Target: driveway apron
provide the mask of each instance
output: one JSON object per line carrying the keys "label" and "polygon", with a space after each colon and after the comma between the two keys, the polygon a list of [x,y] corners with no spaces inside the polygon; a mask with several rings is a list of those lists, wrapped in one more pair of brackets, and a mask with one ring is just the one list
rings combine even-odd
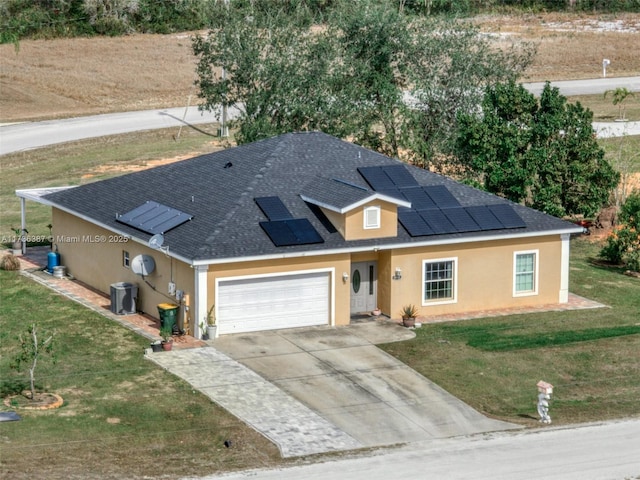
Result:
{"label": "driveway apron", "polygon": [[217,339],[206,348],[151,355],[152,359],[188,382],[276,443],[285,457],[357,448],[381,446],[518,428],[519,426],[486,417],[401,362],[376,347],[372,342],[394,341],[412,336],[412,331],[390,323],[372,322],[337,328],[321,327],[229,335]]}

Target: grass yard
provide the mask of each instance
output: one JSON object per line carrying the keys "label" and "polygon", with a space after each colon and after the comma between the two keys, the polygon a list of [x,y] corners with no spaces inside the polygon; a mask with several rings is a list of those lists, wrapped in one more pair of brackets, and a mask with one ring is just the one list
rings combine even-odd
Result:
{"label": "grass yard", "polygon": [[[0,477],[13,480],[43,478],[51,480],[76,478],[91,479],[173,478],[249,468],[256,468],[283,464],[277,448],[263,437],[183,382],[144,358],[142,352],[148,341],[99,315],[15,273],[0,270],[0,398],[21,388],[29,377],[26,369],[20,374],[8,366],[18,350],[16,335],[26,332],[29,323],[37,321],[41,331],[56,331],[54,349],[58,361],[54,364],[43,356],[35,372],[39,388],[62,396],[65,404],[57,410],[37,411],[20,410],[21,422],[0,422]],[[222,446],[225,439],[233,440],[232,449]]]}
{"label": "grass yard", "polygon": [[537,425],[536,404],[536,383],[540,380],[548,381],[555,386],[550,413],[555,424],[567,424],[640,415],[640,279],[623,275],[620,269],[598,266],[590,262],[598,255],[599,245],[586,238],[572,240],[571,280],[570,291],[608,305],[602,309],[517,315],[506,317],[425,325],[416,331],[417,336],[413,341],[384,345],[384,349],[482,412],[494,417],[531,426]]}

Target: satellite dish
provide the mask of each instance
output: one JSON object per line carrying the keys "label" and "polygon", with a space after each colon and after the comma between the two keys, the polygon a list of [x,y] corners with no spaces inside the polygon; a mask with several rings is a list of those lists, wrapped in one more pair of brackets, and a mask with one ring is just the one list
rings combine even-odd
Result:
{"label": "satellite dish", "polygon": [[164,237],[161,233],[153,235],[148,242],[148,246],[153,249],[157,249],[161,248],[164,242]]}
{"label": "satellite dish", "polygon": [[138,275],[145,276],[150,275],[155,269],[155,262],[152,256],[146,255],[136,255],[131,262],[131,269],[134,273]]}

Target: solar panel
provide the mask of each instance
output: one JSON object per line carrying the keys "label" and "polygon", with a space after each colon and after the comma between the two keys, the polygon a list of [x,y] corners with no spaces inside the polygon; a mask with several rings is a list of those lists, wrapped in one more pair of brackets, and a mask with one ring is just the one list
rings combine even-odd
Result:
{"label": "solar panel", "polygon": [[432,235],[434,232],[425,222],[418,212],[410,210],[405,211],[398,212],[398,220],[409,234],[410,236],[414,237],[428,235]]}
{"label": "solar panel", "polygon": [[291,219],[293,218],[288,210],[279,197],[275,196],[271,196],[267,197],[259,197],[254,199],[267,218],[272,221]]}
{"label": "solar panel", "polygon": [[433,185],[431,186],[423,187],[426,192],[433,201],[438,208],[446,208],[460,206],[459,202],[457,200],[451,193],[446,186],[442,185]]}
{"label": "solar panel", "polygon": [[324,243],[323,239],[307,218],[300,218],[300,219],[286,220],[287,224],[297,238],[299,244],[305,244]]}
{"label": "solar panel", "polygon": [[143,204],[124,214],[117,217],[117,221],[152,235],[166,232],[192,219],[192,215],[180,211],[154,201],[148,201]]}
{"label": "solar panel", "polygon": [[475,206],[465,207],[465,209],[474,220],[481,228],[483,230],[491,230],[500,229],[504,228],[502,224],[495,216],[488,207],[483,205],[484,206]]}
{"label": "solar panel", "polygon": [[376,192],[396,199],[403,200],[408,200],[404,194],[404,190],[377,190]]}
{"label": "solar panel", "polygon": [[325,242],[309,221],[310,220],[302,218],[300,219],[294,219],[264,222],[258,223],[274,244],[276,247],[285,246],[289,246],[311,244]]}
{"label": "solar panel", "polygon": [[502,224],[506,228],[516,228],[525,227],[526,225],[522,219],[515,211],[511,205],[505,204],[496,204],[494,205],[489,205],[488,207],[491,211]]}
{"label": "solar panel", "polygon": [[419,186],[417,182],[404,165],[391,165],[389,166],[383,166],[382,168],[385,174],[390,178],[394,185],[401,189],[403,188]]}
{"label": "solar panel", "polygon": [[383,167],[360,167],[357,169],[360,174],[367,182],[373,190],[379,191],[384,190],[397,190],[397,187],[385,172],[384,173]]}
{"label": "solar panel", "polygon": [[441,210],[428,210],[426,211],[419,212],[420,215],[435,234],[441,234],[456,233],[459,231],[457,229],[451,222],[443,213]]}
{"label": "solar panel", "polygon": [[481,228],[467,212],[463,207],[455,207],[451,208],[443,209],[441,211],[457,230],[459,232],[469,232],[482,230]]}
{"label": "solar panel", "polygon": [[436,208],[438,208],[434,202],[428,194],[425,191],[422,187],[416,187],[414,188],[405,188],[401,190],[406,199],[411,202],[412,209],[418,211]]}
{"label": "solar panel", "polygon": [[267,222],[260,222],[259,224],[274,244],[276,246],[282,246],[297,245],[297,239],[294,234],[286,223],[286,221],[271,221]]}

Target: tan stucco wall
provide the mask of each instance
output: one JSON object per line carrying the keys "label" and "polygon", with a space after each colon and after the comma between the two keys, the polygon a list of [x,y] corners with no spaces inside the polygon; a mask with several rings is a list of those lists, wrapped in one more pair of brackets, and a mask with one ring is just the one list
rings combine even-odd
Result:
{"label": "tan stucco wall", "polygon": [[[168,296],[168,285],[171,280],[176,284],[176,289],[181,290],[193,297],[194,289],[194,273],[191,267],[175,259],[170,258],[160,251],[149,249],[146,245],[131,241],[124,242],[122,237],[54,208],[52,212],[53,238],[61,257],[61,264],[67,268],[67,272],[79,280],[109,296],[111,284],[118,282],[129,282],[138,285],[137,309],[158,318],[157,305],[161,303],[176,303],[175,298]],[[145,278],[157,291],[144,282],[142,278],[123,266],[123,250],[128,251],[130,260],[140,254],[152,255],[156,264],[155,272]]]}
{"label": "tan stucco wall", "polygon": [[[340,214],[323,208],[320,208],[323,212],[345,240],[355,240],[377,238],[396,237],[398,228],[397,219],[397,205],[382,201],[376,200],[362,205],[344,214]],[[364,213],[365,209],[372,206],[380,207],[380,228],[372,229],[364,229]]]}
{"label": "tan stucco wall", "polygon": [[[350,254],[309,257],[249,262],[240,262],[221,265],[209,265],[207,284],[208,292],[208,308],[214,303],[215,295],[216,280],[234,277],[253,275],[264,275],[286,271],[291,273],[309,270],[334,269],[334,280],[335,290],[334,294],[335,316],[335,325],[347,325],[350,320],[350,286],[349,282],[343,282],[342,277],[343,272],[350,273]],[[294,311],[295,306],[291,306]]]}
{"label": "tan stucco wall", "polygon": [[[350,283],[342,280],[343,271],[349,274],[352,262],[376,261],[378,268],[377,294],[379,307],[392,318],[398,318],[401,307],[408,303],[418,304],[425,319],[442,314],[521,306],[529,306],[558,303],[561,284],[561,240],[559,235],[534,238],[488,241],[456,245],[373,251],[298,258],[287,258],[209,266],[207,274],[208,307],[214,303],[216,279],[252,275],[332,269],[334,289],[334,325],[347,325],[350,320]],[[178,290],[182,290],[191,297],[193,306],[195,292],[194,281],[195,271],[188,265],[168,257],[162,252],[149,249],[146,245],[131,241],[124,243],[108,231],[53,208],[53,237],[61,256],[61,263],[79,280],[107,294],[113,282],[132,282],[139,286],[138,309],[157,317],[157,304],[172,301],[167,297],[169,281],[173,280]],[[430,305],[422,305],[422,261],[453,257],[457,259],[457,303]],[[514,251],[538,250],[538,295],[513,297],[513,267]],[[156,288],[156,292],[138,276],[122,265],[122,250],[128,250],[131,259],[140,254],[152,255],[156,263],[156,271],[145,279]],[[396,268],[402,269],[402,279],[394,281],[393,276]],[[89,238],[103,238],[102,241],[82,241]]]}
{"label": "tan stucco wall", "polygon": [[[397,205],[382,201],[376,200],[365,204],[346,213],[345,216],[345,240],[353,240],[392,237],[396,237],[398,225],[397,218]],[[380,228],[372,229],[364,229],[364,210],[369,207],[380,207]]]}
{"label": "tan stucco wall", "polygon": [[[398,318],[403,305],[410,303],[418,305],[423,315],[427,317],[440,314],[479,311],[488,309],[538,305],[558,303],[561,284],[561,244],[559,235],[528,239],[502,240],[436,247],[396,250],[390,253],[388,263],[380,260],[378,288],[379,302],[383,311],[393,318]],[[457,303],[439,304],[422,303],[422,261],[444,258],[456,258],[458,263],[457,268]],[[513,271],[514,251],[538,250],[538,295],[513,297]],[[391,279],[397,266],[402,270],[402,279],[398,280]]]}

